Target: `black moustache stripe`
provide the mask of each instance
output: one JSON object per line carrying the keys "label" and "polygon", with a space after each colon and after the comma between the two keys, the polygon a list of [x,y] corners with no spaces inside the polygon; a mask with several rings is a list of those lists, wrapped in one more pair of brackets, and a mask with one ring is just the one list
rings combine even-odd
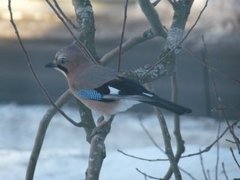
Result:
{"label": "black moustache stripe", "polygon": [[60,65],[57,65],[57,67],[63,71],[67,74],[68,74],[68,70],[64,67]]}

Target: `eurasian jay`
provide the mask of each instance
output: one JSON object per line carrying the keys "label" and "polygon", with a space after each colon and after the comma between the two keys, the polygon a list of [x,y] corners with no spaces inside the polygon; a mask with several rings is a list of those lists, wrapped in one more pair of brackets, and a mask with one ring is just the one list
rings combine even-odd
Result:
{"label": "eurasian jay", "polygon": [[170,111],[180,115],[187,113],[191,113],[191,109],[184,107],[161,98],[152,92],[151,92],[136,82],[125,77],[120,73],[113,69],[97,64],[90,60],[89,55],[80,51],[79,46],[74,43],[59,50],[56,54],[55,58],[52,63],[46,64],[46,67],[53,68],[63,73],[66,78],[68,82],[69,87],[74,97],[75,97],[92,110],[97,111],[107,118],[117,113],[125,111],[134,105],[142,102],[156,106]]}

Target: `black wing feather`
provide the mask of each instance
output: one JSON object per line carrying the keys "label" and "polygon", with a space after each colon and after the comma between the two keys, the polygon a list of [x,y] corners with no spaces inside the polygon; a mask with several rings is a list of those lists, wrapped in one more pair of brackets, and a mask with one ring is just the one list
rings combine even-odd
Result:
{"label": "black wing feather", "polygon": [[[103,102],[110,102],[122,99],[130,99],[138,101],[156,106],[163,108],[176,113],[180,115],[185,113],[189,113],[192,112],[191,109],[187,108],[161,98],[148,90],[136,82],[128,79],[122,78],[118,79],[117,79],[110,81],[95,89],[96,90],[103,95]],[[118,90],[118,94],[109,94],[111,93],[111,89],[109,88],[114,88]]]}
{"label": "black wing feather", "polygon": [[106,83],[99,87],[94,89],[96,90],[104,95],[109,95],[110,93],[110,87],[114,88],[118,90],[119,90],[118,96],[119,95],[140,95],[144,93],[149,94],[154,94],[152,93],[139,84],[132,80],[127,79],[123,78],[120,79],[115,79]]}

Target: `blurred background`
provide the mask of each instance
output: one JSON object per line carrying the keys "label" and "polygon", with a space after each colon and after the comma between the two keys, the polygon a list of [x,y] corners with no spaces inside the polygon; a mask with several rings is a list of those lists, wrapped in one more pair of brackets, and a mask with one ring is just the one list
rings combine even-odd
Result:
{"label": "blurred background", "polygon": [[[236,0],[212,0],[193,31],[185,42],[181,53],[177,57],[177,64],[176,68],[179,88],[179,102],[193,109],[193,114],[203,116],[213,116],[217,114],[213,110],[217,105],[215,92],[212,79],[214,78],[219,95],[227,109],[228,114],[232,119],[240,116],[240,88],[239,83],[231,79],[239,79],[240,75],[240,53],[239,49],[240,45],[240,1]],[[38,0],[22,0],[12,2],[14,17],[25,45],[32,59],[36,71],[39,75],[41,80],[45,85],[53,98],[57,98],[67,88],[65,79],[58,73],[44,68],[45,64],[53,59],[55,54],[58,49],[72,42],[72,38],[70,34],[45,2]],[[40,91],[28,68],[22,51],[18,44],[14,31],[9,22],[9,13],[7,7],[7,1],[1,2],[0,11],[0,52],[1,56],[0,77],[1,84],[0,89],[0,104],[13,102],[19,104],[44,104],[48,103],[43,95]],[[124,2],[119,0],[92,1],[95,16],[96,28],[96,45],[98,54],[100,57],[119,44],[122,24]],[[159,56],[163,42],[159,37],[137,46],[123,55],[122,66],[122,70],[134,69],[147,63],[154,62]],[[125,39],[141,33],[149,27],[148,23],[135,0],[130,0],[128,14],[126,34]],[[162,1],[156,8],[163,23],[166,27],[170,27],[172,16],[172,11],[167,1]],[[171,92],[169,77],[164,77],[153,83],[159,95],[169,99]],[[200,0],[195,0],[191,12],[187,26],[187,30],[193,24],[206,1]],[[65,0],[58,1],[64,12],[75,22],[74,10],[72,4]],[[207,62],[214,70],[209,74],[202,62],[203,47],[202,36],[204,36],[207,47]],[[116,69],[116,60],[114,60],[108,65]],[[144,106],[145,112],[152,111],[150,107]],[[133,111],[141,110],[141,106],[137,106]]]}
{"label": "blurred background", "polygon": [[[176,69],[179,89],[179,103],[193,109],[193,114],[181,117],[181,129],[186,148],[186,154],[198,152],[215,140],[219,131],[223,131],[227,127],[225,122],[219,123],[218,112],[213,109],[218,106],[216,92],[221,99],[228,119],[239,119],[240,113],[240,0],[210,0],[208,6],[197,25],[184,43],[181,51],[177,58]],[[26,169],[38,126],[42,117],[50,105],[40,90],[27,65],[25,57],[19,45],[14,31],[9,21],[9,14],[6,0],[0,2],[0,102],[0,178],[9,180],[24,179]],[[140,119],[160,146],[164,147],[158,121],[154,115],[148,115],[153,111],[150,106],[141,104],[133,108],[126,113],[118,115],[112,125],[112,130],[106,140],[107,156],[100,179],[110,179],[114,176],[116,180],[140,179],[144,178],[134,169],[137,167],[143,169],[151,175],[159,177],[168,169],[168,163],[148,163],[128,158],[117,152],[117,148],[138,156],[149,158],[166,158],[165,154],[156,149],[140,125]],[[55,101],[67,88],[65,78],[58,72],[44,68],[45,64],[52,61],[57,51],[72,42],[73,38],[44,0],[12,0],[13,15],[24,44],[32,60],[36,72]],[[85,141],[85,134],[83,130],[72,126],[59,115],[55,115],[49,127],[38,164],[35,177],[36,180],[60,180],[84,178],[87,165],[89,144]],[[125,0],[93,0],[92,3],[95,15],[96,33],[96,46],[99,57],[119,45],[122,26],[124,6]],[[162,38],[157,38],[138,45],[123,55],[122,60],[122,70],[134,69],[157,60],[164,42]],[[237,154],[237,147],[224,139],[232,139],[232,135],[228,132],[220,141],[220,151],[215,146],[204,156],[205,164],[211,177],[215,175],[215,161],[224,162],[230,180],[239,176],[239,170],[228,148],[233,147]],[[141,11],[136,0],[129,0],[128,15],[125,36],[125,40],[141,33],[150,27],[148,22]],[[182,159],[180,163],[181,167],[190,172],[197,179],[204,179],[200,166],[199,156],[186,159]],[[165,98],[170,100],[171,92],[170,77],[164,77],[153,83],[156,93]],[[173,12],[167,1],[162,0],[156,8],[163,23],[166,27],[170,27]],[[206,2],[203,0],[195,0],[186,27],[186,32],[192,25]],[[74,8],[69,0],[58,0],[61,7],[68,17],[75,23]],[[74,119],[79,120],[78,110],[74,107],[75,101],[71,101],[63,110]],[[210,73],[202,63],[204,50],[202,39],[203,35],[207,48],[207,63],[211,69]],[[165,115],[168,125],[169,131],[173,132],[174,127],[172,114]],[[113,68],[118,67],[115,59],[107,65]],[[225,179],[221,169],[219,167],[219,179]],[[117,178],[114,173],[118,172],[122,169]],[[184,173],[183,179],[190,179]],[[236,131],[236,136],[240,136],[240,131]],[[220,152],[220,160],[216,156]]]}

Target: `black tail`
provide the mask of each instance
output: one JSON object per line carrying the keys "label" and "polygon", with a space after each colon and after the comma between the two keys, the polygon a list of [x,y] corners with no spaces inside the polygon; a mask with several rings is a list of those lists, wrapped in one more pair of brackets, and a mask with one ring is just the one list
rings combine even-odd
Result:
{"label": "black tail", "polygon": [[140,100],[141,102],[153,105],[170,111],[180,115],[187,113],[191,113],[192,111],[192,110],[186,107],[181,106],[177,104],[166,100],[159,97],[155,95],[154,97],[143,99],[145,100]]}

